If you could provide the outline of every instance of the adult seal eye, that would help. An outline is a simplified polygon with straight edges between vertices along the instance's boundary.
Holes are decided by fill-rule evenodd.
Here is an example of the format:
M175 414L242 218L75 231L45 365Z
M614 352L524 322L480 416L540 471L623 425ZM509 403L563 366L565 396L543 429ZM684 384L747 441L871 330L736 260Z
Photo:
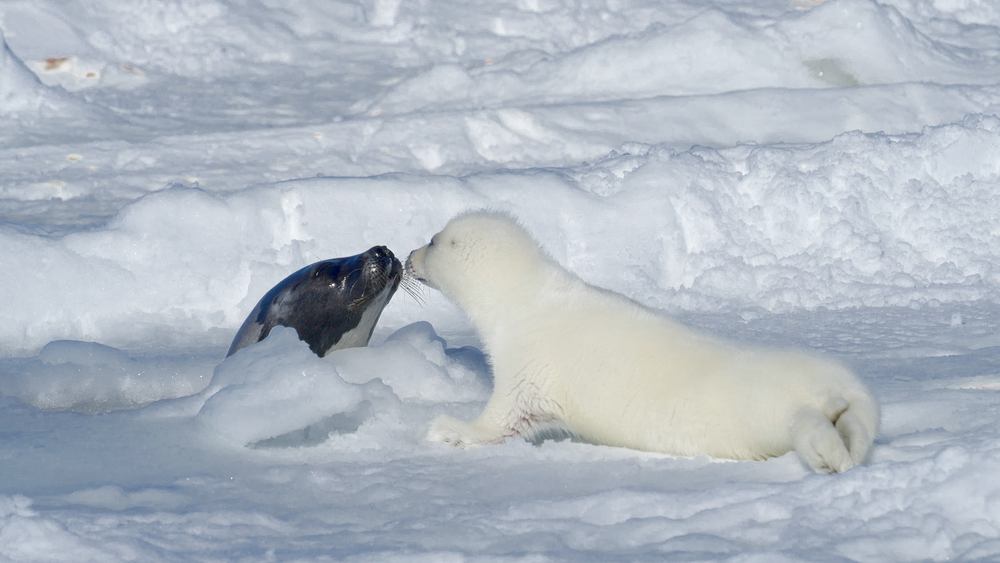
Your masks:
M391 251L387 247L383 246L372 247L369 252L370 252L372 256L378 259L383 259L392 255Z

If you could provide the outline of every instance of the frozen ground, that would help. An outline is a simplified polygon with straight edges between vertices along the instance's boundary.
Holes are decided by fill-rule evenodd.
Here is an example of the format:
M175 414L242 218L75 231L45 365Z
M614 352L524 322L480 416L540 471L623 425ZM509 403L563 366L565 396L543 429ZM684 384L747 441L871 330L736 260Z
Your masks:
M335 560L409 561L686 560L994 560L1000 557L1000 57L1000 9L993 0L772 0L653 1L481 0L319 2L7 0L0 5L0 285L6 298L0 313L0 560L132 561ZM319 360L287 330L222 362L230 338L261 293L300 265L385 244L402 254L419 245L457 211L481 206L517 213L557 259L587 279L673 313L693 325L743 341L814 348L850 363L883 403L883 425L870 464L838 476L811 475L792 454L762 463L685 459L563 441L453 451L421 440L429 418L443 411L473 416L488 395L491 377L475 336L459 312L431 291L422 306L401 293L386 309L371 348L341 351Z

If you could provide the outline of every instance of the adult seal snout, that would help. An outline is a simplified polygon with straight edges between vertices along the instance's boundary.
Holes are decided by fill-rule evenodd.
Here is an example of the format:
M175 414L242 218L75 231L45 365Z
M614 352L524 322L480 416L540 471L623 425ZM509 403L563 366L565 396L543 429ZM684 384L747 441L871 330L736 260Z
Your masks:
M381 312L397 289L402 277L402 266L390 250L384 246L377 246L357 255L320 261L303 268L287 277L266 293L243 323L230 346L227 357L241 349L266 338L272 328L277 325L294 328L301 340L305 341L313 352L322 357L331 350L367 345Z

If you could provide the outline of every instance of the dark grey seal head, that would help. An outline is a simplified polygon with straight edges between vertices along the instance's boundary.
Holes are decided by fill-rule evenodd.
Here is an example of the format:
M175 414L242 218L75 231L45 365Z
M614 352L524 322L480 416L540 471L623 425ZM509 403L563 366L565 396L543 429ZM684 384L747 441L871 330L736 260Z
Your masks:
M264 339L276 324L296 329L300 339L306 342L314 353L322 358L329 350L367 345L381 312L399 286L402 275L402 266L390 250L383 246L376 246L359 255L320 261L303 268L284 279L264 295L240 328L229 349L227 357L241 349Z

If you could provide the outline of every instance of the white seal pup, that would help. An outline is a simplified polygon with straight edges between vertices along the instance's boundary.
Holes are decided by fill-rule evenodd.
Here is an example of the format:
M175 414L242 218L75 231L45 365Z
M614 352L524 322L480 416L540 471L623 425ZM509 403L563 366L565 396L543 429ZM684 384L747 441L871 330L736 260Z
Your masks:
M409 273L450 298L465 311L480 335L494 370L494 389L481 416L468 423L443 415L432 421L427 439L462 446L496 443L513 436L530 436L556 425L589 442L685 456L703 455L740 460L760 460L795 450L809 467L821 472L841 472L865 461L878 427L878 407L871 393L849 370L835 362L808 353L745 346L704 335L619 294L586 284L546 255L532 237L508 215L476 211L456 217L426 245L410 253L406 266Z

